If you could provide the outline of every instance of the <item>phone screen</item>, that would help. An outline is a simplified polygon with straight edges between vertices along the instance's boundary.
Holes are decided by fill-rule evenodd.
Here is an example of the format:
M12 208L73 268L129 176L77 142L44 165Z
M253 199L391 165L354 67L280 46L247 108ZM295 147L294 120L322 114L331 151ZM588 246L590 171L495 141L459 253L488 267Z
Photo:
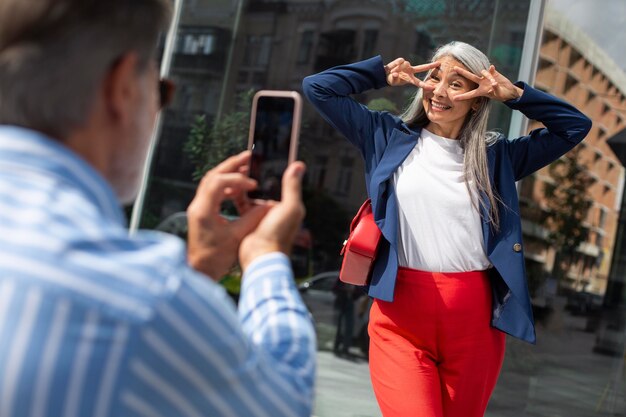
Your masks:
M250 169L250 176L258 181L258 188L250 193L250 198L281 200L281 182L283 173L289 162L294 113L295 100L290 97L282 97L260 96L257 102L252 147L252 155Z

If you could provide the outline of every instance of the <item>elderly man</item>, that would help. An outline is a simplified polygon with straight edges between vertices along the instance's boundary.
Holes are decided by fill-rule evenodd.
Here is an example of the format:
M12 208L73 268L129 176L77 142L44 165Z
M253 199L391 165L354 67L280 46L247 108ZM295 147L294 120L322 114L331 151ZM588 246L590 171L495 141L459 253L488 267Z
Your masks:
M153 54L158 37L169 22L169 0L3 0L0 4L0 416L310 416L315 365L315 338L313 328L295 287L287 255L304 212L299 195L303 164L294 162L284 174L282 202L248 207L237 221L229 222L219 215L221 201L238 198L257 185L244 174L250 155L244 152L225 161L205 176L189 209L189 247L175 237L145 231L129 238L120 205L134 199L158 106L168 100L166 84L159 80ZM209 279L222 276L237 259L245 272L238 311L220 287Z

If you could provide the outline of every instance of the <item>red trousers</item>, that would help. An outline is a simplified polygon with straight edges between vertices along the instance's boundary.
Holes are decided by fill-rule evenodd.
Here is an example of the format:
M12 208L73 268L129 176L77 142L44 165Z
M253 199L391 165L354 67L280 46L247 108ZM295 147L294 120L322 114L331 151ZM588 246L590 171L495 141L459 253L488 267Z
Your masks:
M434 273L400 268L393 302L375 300L370 313L369 331L370 337L370 373L375 394L384 417L482 417L500 372L505 350L505 335L490 326L492 300L490 283L485 271L457 273Z

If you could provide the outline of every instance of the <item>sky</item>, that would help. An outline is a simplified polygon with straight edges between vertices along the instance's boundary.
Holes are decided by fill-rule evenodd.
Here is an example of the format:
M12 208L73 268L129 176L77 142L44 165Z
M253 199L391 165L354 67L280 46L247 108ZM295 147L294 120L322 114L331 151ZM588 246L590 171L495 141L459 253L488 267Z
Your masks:
M600 47L626 72L626 0L547 0L547 6L556 10L586 33Z

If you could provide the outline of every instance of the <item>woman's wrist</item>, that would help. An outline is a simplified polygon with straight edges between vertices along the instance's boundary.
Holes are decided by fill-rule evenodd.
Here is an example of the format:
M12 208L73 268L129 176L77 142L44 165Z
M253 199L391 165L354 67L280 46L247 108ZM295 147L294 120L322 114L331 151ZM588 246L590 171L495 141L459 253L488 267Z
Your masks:
M523 94L524 90L521 88L517 86L514 86L515 94L515 96L511 99L519 99Z
M391 86L390 79L390 71L389 65L385 64L383 66L385 74L385 78L387 86Z
M513 85L513 89L507 89L507 94L499 99L497 99L503 102L510 102L518 100L523 95L524 91L524 89L517 86L518 85Z

